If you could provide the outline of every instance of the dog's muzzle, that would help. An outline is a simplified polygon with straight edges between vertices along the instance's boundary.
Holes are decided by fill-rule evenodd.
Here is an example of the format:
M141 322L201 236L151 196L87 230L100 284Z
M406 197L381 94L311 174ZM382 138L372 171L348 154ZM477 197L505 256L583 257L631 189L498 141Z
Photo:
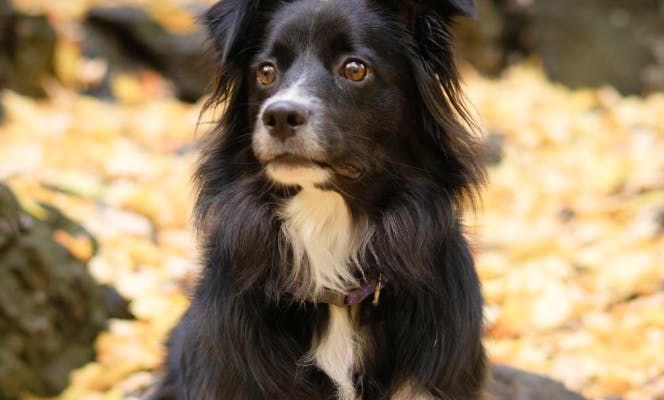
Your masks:
M316 130L314 118L323 114L319 102L311 98L304 97L305 101L300 101L288 98L275 99L265 105L257 119L253 140L253 148L256 155L263 165L269 177L274 181L286 184L304 185L325 183L334 175L352 179L358 179L363 172L360 167L345 161L329 161L329 156L322 133Z

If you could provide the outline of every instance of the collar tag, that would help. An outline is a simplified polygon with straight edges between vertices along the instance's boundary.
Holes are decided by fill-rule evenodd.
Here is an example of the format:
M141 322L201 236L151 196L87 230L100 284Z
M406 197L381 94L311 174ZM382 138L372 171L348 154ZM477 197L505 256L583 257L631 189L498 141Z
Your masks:
M382 274L380 274L375 289L372 304L374 307L379 305L380 293L382 286L383 281L382 280Z
M322 293L314 298L304 295L299 289L298 285L293 285L290 290L291 294L298 298L315 303L324 303L331 304L342 307L360 304L370 296L373 295L372 303L374 307L379 305L380 293L386 282L381 273L378 279L369 280L363 287L351 290L345 294L328 289L323 289Z

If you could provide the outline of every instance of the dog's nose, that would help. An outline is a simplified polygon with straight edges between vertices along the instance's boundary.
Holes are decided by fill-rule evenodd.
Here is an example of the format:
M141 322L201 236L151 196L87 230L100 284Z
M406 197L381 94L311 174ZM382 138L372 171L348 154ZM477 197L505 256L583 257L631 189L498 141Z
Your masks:
M307 122L307 110L302 106L290 101L278 101L269 105L264 111L262 117L262 121L265 126L271 135L283 141L296 134L297 129Z

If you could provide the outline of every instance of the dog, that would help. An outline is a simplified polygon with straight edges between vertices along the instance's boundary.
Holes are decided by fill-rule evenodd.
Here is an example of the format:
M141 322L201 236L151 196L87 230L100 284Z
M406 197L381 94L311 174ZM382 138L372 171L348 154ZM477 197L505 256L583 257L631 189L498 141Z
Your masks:
M205 138L196 175L197 199L194 223L199 232L203 269L190 307L171 334L166 373L150 397L154 399L289 400L333 399L338 400L480 400L487 370L482 341L482 296L469 245L463 234L462 213L476 198L486 173L478 156L478 140L467 117L453 55L450 28L455 17L475 14L474 0L224 0L213 5L203 17L219 67L218 82L207 106L223 110L213 130Z

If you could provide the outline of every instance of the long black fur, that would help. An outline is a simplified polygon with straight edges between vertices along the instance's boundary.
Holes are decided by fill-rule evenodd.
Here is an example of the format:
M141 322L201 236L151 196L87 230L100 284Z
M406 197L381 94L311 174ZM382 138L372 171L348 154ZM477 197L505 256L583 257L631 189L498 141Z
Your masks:
M353 107L340 103L337 108L347 119L354 111L365 114L350 118L364 130L347 139L363 157L367 176L356 181L340 179L328 190L339 190L355 218L368 221L375 231L365 253L360 255L364 272L381 272L388 280L377 308L365 301L361 306L362 319L369 327L374 343L363 369L354 380L363 400L387 400L405 383L415 391L427 391L438 399L479 400L485 376L485 359L482 344L482 299L472 257L462 231L462 207L474 198L484 176L463 103L451 47L450 23L455 15L475 13L472 0L422 1L386 1L330 0L328 5L343 23L341 28L364 38L381 58L386 84L364 93L347 92ZM219 61L218 83L208 106L223 108L222 116L204 144L200 163L195 176L198 187L195 224L200 233L204 266L191 306L171 335L167 375L152 395L152 399L283 400L335 399L335 386L317 367L300 363L309 349L314 333L324 331L329 313L324 305L293 301L286 286L292 257L276 210L281 202L298 192L296 188L271 185L251 148L251 135L262 96L252 89L255 79L254 64L277 20L320 1L223 0L209 10L204 20Z

